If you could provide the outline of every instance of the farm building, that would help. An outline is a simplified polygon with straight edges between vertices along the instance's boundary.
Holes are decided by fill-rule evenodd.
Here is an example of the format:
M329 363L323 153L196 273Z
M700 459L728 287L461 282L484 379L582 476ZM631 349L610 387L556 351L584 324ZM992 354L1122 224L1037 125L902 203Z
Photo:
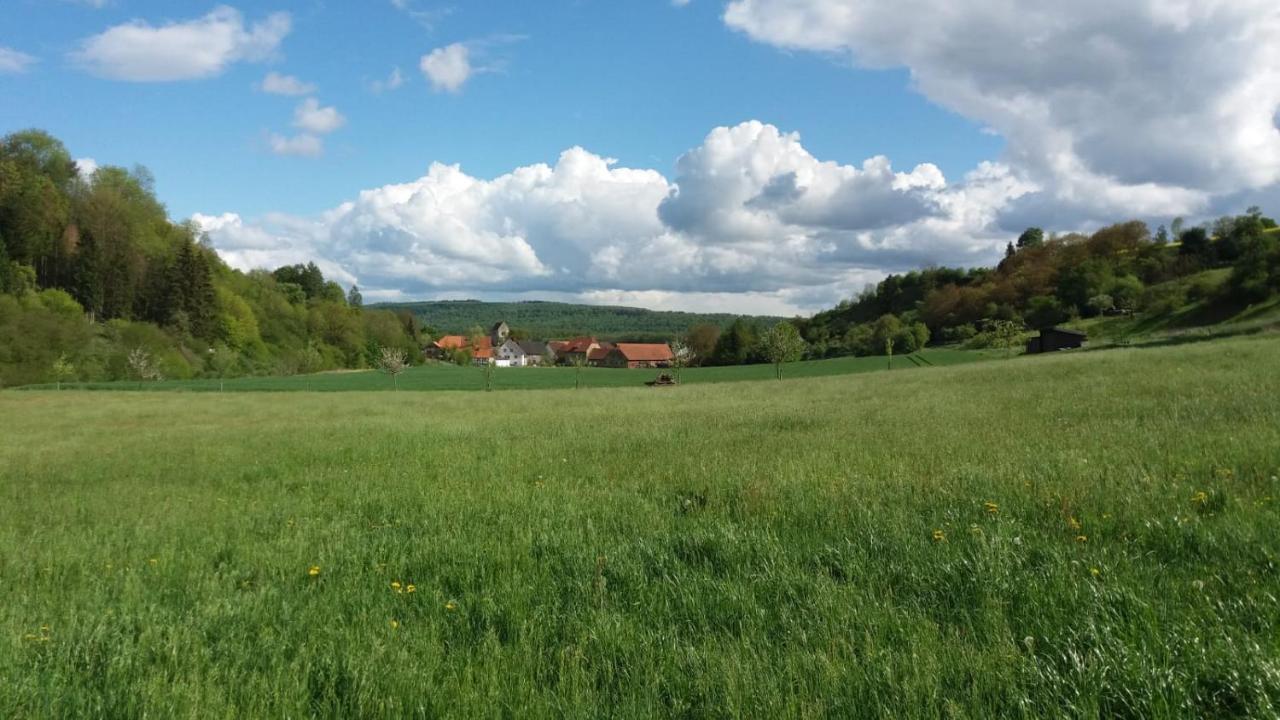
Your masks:
M557 356L557 362L566 365L572 365L578 362L585 364L591 351L600 347L600 343L593 337L579 337L553 344L553 348Z
M546 343L539 341L521 341L518 343L526 356L526 365L530 366L551 363L555 363L555 354Z
M606 342L601 342L598 347L593 348L588 352L586 357L587 365L595 367L601 366L607 356L615 347L614 343Z
M451 351L461 349L465 347L469 344L466 337L459 335L447 335L439 338L424 348L424 356L435 359L442 359Z
M1026 347L1026 354L1035 354L1082 347L1088 336L1084 333L1055 327L1039 331L1041 336L1028 340Z
M669 346L664 344L618 343L600 362L600 366L615 368L661 368L670 366L674 356Z

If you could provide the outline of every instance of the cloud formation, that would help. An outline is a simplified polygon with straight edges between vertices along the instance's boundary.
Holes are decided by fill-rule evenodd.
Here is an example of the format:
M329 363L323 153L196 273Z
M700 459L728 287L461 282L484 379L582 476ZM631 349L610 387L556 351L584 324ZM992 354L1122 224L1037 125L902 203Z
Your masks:
M192 20L153 26L141 19L115 26L85 40L70 58L93 74L109 79L136 82L162 82L205 78L219 75L231 64L242 61L262 61L272 56L291 29L291 16L283 12L273 13L260 21L247 26L240 11L228 6L219 6L205 16Z
M489 294L566 294L592 301L631 299L655 307L730 307L734 298L774 312L812 310L835 303L891 270L908 270L926 262L969 264L990 260L1008 238L992 225L1000 209L1030 189L1002 166L986 165L952 186L935 166L925 164L906 172L895 171L885 157L872 158L855 167L816 159L801 145L800 136L754 121L716 129L677 162L674 181L654 170L626 168L579 147L564 151L554 165L530 165L489 180L469 176L456 165L435 164L418 180L371 189L314 219L274 215L251 222L233 214L196 217L227 260L238 267L272 266L317 257L381 298Z
M6 47L0 46L0 74L18 74L26 72L31 65L37 62L37 58L28 54Z
M311 94L317 91L316 84L303 82L295 76L284 75L271 70L264 78L260 85L261 91L270 94L289 96L298 96Z
M758 40L785 48L843 54L865 68L908 67L916 88L933 102L992 128L1008 140L1006 162L1042 190L1025 198L1022 212L1050 210L1079 222L1134 215L1165 216L1204 211L1214 196L1265 187L1280 181L1280 42L1280 5L1271 0L1188 0L1067 3L1033 0L1013 6L999 0L905 0L891 4L869 0L732 0L724 14L726 24Z
M308 157L320 157L323 153L323 140L314 134L302 133L292 136L286 136L279 134L273 133L268 136L268 142L272 152L278 155Z
M437 48L421 58L420 69L435 91L458 92L474 73L470 60L470 53L467 46L461 43L455 43L444 47Z
M295 108L293 125L308 133L319 135L328 134L333 132L345 125L347 119L333 106L323 107L316 98L308 98Z

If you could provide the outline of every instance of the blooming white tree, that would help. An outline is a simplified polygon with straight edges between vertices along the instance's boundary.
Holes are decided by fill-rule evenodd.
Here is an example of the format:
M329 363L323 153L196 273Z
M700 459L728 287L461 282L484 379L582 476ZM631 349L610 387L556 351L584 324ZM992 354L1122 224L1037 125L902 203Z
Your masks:
M409 367L407 355L404 350L398 348L382 347L378 360L378 365L381 371L392 377L394 389L398 390L398 376Z

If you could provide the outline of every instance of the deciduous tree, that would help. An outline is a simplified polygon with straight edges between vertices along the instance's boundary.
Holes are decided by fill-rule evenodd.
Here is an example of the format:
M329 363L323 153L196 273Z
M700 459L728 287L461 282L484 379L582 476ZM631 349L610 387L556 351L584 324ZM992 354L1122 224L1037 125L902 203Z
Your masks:
M788 322L780 322L765 332L761 339L762 352L774 366L777 379L781 381L783 364L801 359L805 350L806 344L795 326Z

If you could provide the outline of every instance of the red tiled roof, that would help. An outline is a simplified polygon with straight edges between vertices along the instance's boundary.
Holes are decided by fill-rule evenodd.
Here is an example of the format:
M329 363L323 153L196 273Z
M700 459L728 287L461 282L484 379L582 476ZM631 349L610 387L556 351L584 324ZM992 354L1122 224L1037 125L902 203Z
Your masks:
M578 353L584 353L594 344L598 344L594 337L579 337L567 340L563 352Z
M449 350L466 348L471 346L470 340L464 336L458 335L446 335L437 340L434 344L437 348ZM485 336L480 338L478 343L477 348L482 349L487 349L492 347L492 343L489 337Z
M615 348L630 362L655 362L670 361L674 357L668 345L662 344L619 343Z
M492 359L494 352L491 347L489 348L482 348L474 351L473 356L472 354L473 359Z
M602 347L591 349L587 354L587 359L590 361L596 361L603 360L613 348Z

